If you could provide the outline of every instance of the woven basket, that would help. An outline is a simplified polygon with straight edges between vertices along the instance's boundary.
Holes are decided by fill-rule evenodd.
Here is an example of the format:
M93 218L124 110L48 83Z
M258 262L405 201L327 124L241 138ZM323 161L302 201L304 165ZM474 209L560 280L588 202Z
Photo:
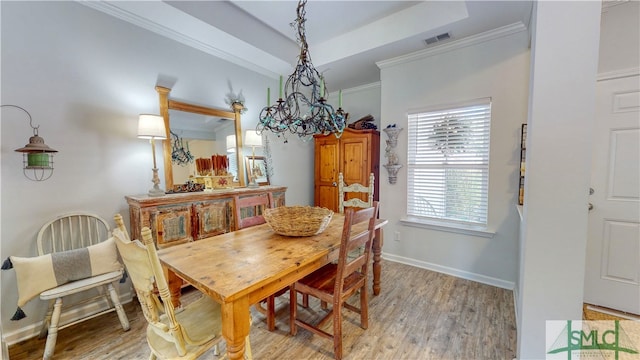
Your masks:
M334 211L325 208L305 206L282 206L280 207L265 209L263 216L270 227L278 234L286 236L310 236L319 234L324 231L330 222Z

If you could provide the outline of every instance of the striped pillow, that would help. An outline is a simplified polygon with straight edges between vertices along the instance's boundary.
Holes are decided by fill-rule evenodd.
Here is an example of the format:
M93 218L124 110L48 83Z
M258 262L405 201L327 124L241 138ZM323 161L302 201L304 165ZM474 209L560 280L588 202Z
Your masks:
M123 267L118 260L116 247L112 237L100 243L84 248L55 253L29 258L10 256L10 266L3 266L3 269L13 267L16 272L19 299L18 300L18 311L13 317L17 320L25 316L18 314L26 303L44 291L51 289L70 282L115 271L121 271Z

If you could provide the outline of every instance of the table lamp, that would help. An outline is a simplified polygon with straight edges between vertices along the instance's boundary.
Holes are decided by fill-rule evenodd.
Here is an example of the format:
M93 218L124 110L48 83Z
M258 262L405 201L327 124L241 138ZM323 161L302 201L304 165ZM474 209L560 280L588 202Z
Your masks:
M166 140L166 130L163 116L147 114L142 114L139 116L138 129L138 138L145 139L150 139L153 157L153 176L152 183L154 184L153 188L149 190L148 195L151 196L161 196L166 193L159 186L160 180L158 176L158 169L156 163L155 139Z
M251 168L249 172L250 181L248 185L249 188L257 188L258 186L255 177L255 147L262 147L262 137L254 130L247 130L245 137L245 146L252 146L252 159Z

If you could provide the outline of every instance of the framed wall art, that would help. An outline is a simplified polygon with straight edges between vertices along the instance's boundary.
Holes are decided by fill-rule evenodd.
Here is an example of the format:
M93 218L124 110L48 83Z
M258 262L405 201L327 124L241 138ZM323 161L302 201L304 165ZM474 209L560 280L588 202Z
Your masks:
M270 184L268 175L268 171L265 156L245 156L245 168L247 169L248 181L251 182L251 178L255 176L255 182L259 185L268 185Z

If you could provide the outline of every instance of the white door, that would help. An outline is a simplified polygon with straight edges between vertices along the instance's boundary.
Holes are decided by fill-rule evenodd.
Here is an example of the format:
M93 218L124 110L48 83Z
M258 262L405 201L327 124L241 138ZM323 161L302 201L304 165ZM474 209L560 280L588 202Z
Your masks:
M640 315L640 75L616 79L597 81L596 116L592 161L591 186L593 190L590 201L593 207L589 214L589 222L586 265L584 302Z

